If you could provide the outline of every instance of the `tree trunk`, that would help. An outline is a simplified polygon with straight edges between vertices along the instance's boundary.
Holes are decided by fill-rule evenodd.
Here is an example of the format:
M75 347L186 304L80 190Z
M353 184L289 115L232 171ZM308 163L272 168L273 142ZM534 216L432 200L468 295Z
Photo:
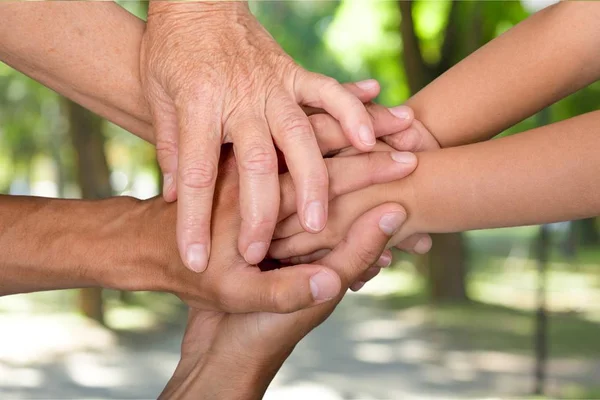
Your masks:
M432 249L428 255L424 256L427 264L429 293L434 302L455 301L464 301L468 300L465 280L467 268L466 261L466 247L461 233L454 234L440 234L432 235L433 243Z
M110 182L110 172L106 158L104 147L104 139L102 130L103 120L99 117L73 102L65 99L65 108L69 123L69 131L76 154L77 175L83 199L100 199L109 197L113 194ZM79 298L79 308L84 315L104 324L104 314L102 294L102 288L87 288L81 290Z
M574 222L577 232L578 244L585 246L591 246L600 244L600 233L599 233L597 220L594 218L586 219Z
M434 301L464 301L468 299L465 284L467 268L466 261L466 248L461 233L433 235L433 247L429 254L416 263L424 265L427 272L430 295ZM418 38L415 32L412 13L413 1L398 0L398 4L402 18L400 27L400 31L403 43L403 62L410 90L413 95L435 78L433 71L444 72L439 69L448 67L452 65L459 47L453 43L457 38L458 2L454 2L451 8L448 24L446 29L449 36L442 49L442 58L438 65L430 66L425 63L420 48Z
M401 17L400 31L403 45L403 50L402 55L405 72L410 91L413 95L427 85L433 78L431 75L431 69L424 61L420 48L419 41L414 29L414 24L412 12L413 8L413 0L398 0Z

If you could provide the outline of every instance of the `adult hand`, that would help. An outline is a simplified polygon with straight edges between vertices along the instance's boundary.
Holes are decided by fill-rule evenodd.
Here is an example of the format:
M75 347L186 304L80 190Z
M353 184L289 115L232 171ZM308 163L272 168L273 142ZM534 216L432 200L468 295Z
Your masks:
M234 156L223 157L223 162L219 170L220 176L217 184L212 232L216 249L209 263L218 267L209 269L204 274L196 274L183 267L175 243L176 206L159 199L143 202L129 218L131 240L143 241L137 248L143 248L146 268L141 276L153 278L151 282L135 289L169 291L174 293L195 308L233 312L267 311L276 312L290 312L315 305L333 298L341 289L338 275L328 268L315 265L305 265L263 272L258 268L245 262L234 246L240 224L238 198L239 183ZM328 160L330 179L330 199L375 183L394 181L411 173L416 165L414 157L412 163L396 162L382 153L380 157L367 154L344 158ZM295 212L295 203L291 201L282 203L279 220ZM283 174L280 181L282 191L293 192L293 182L290 174Z
M247 262L252 264L261 261L266 254L275 226L275 218L279 203L275 144L283 153L297 189L297 206L303 228L311 232L319 232L324 228L327 218L327 172L309 121L300 105L324 109L339 122L352 145L364 151L370 150L376 142L371 121L361 101L333 79L303 70L285 53L249 12L246 2L237 1L195 2L170 2L152 1L149 6L148 21L141 48L140 57L142 84L152 113L156 136L159 162L164 174L164 198L169 201L179 198L177 222L177 244L185 265L193 271L202 271L207 267L211 248L210 225L220 145L227 142L233 142L239 167L240 183L241 223L238 247Z
M225 400L232 399L260 399L278 370L300 340L329 316L341 299L349 284L357 280L376 261L392 234L399 229L405 218L404 210L396 204L385 204L367 212L357 220L343 242L317 263L335 271L341 278L342 291L334 300L313 308L289 314L258 313L234 314L209 312L191 309L182 346L182 356L174 375L162 394L160 398L177 399L192 399L196 398Z

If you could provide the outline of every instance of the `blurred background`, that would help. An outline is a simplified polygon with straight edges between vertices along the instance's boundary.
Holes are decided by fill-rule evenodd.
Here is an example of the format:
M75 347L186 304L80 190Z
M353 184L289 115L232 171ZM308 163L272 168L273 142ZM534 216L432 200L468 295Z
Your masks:
M266 397L274 399L348 399L553 397L568 398L600 398L600 233L596 219L542 226L435 236L432 253L422 258L396 254L394 267L368 284L360 293L348 295L335 314L301 343L276 378ZM186 311L177 299L167 294L113 292L89 289L0 297L0 399L118 398L123 399L156 398L177 364ZM347 82L376 77L383 89L378 101L391 107L401 102L470 53L551 2L545 1L341 1L259 1L252 3L253 11L288 53L307 68ZM1 194L97 198L120 194L146 198L159 194L159 174L152 147L0 63L0 190ZM502 133L508 135L596 109L600 106L600 84L595 84ZM128 1L121 4L143 18L148 3Z

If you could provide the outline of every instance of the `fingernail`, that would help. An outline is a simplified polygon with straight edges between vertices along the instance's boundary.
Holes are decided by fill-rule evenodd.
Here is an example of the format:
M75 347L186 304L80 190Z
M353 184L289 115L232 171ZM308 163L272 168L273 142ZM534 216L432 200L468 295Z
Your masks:
M358 131L358 135L362 143L366 145L371 146L375 145L375 139L373 131L366 125L361 125Z
M306 206L305 211L305 223L308 228L312 231L317 232L321 231L325 225L325 210L321 202L317 201L312 201Z
M173 178L173 174L169 173L167 174L165 174L163 178L163 195L166 195L169 191L173 184L174 179Z
M391 158L395 161L399 163L406 164L415 164L417 160L416 156L412 153L408 152L403 152L393 151L395 152L391 152Z
M331 299L335 297L339 292L339 285L337 280L329 272L321 271L310 278L310 287L313 299L316 301L326 301Z
M396 107L390 108L388 109L390 113L391 113L396 117L402 120L406 120L410 119L411 115L407 106L396 106Z
M382 232L387 235L391 236L396 233L396 232L401 226L405 219L405 214L398 212L390 213L384 214L381 218L379 222L379 226Z
M264 242L254 242L249 245L245 253L244 257L247 263L252 264L257 264L263 260L267 252L269 245Z
M377 262L377 266L382 268L386 268L390 266L392 262L392 257L387 254L382 254L378 261Z
M421 238L416 244L414 248L414 251L419 254L424 254L428 252L431 248L432 243L430 239L428 238Z
M188 246L187 253L187 261L188 267L192 270L196 272L203 272L207 268L208 260L208 254L207 249L205 245L197 244L193 244Z
M351 285L350 289L355 292L359 291L364 286L366 282L357 282L352 285Z
M370 90L378 86L378 82L376 80L372 79L370 79L361 81L355 83L357 87L358 87L363 90Z

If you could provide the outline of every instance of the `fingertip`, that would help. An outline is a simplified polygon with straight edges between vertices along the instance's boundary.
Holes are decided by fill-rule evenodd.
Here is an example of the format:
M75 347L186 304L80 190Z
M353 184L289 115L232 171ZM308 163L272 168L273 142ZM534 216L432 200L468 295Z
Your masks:
M386 268L390 266L392 262L392 254L390 250L386 250L380 257L376 264L378 267L382 268Z
M194 272L200 273L205 271L207 269L209 257L207 245L196 243L194 243L187 246L186 252L185 263L188 268Z
M324 228L326 224L327 216L327 210L324 203L320 201L316 200L308 203L304 210L304 224L307 231L312 233L316 233L321 232Z
M264 260L269 248L269 244L265 242L254 242L249 245L244 253L244 258L247 263L253 265L259 264L260 262Z
M372 127L366 124L361 124L357 132L358 137L363 146L369 150L373 148L376 144L376 140L374 132Z
M163 178L163 197L166 202L172 202L176 200L177 196L175 179L173 173L166 173Z
M411 165L416 165L417 163L417 157L414 153L403 151L393 151L389 153L391 157L395 162L402 164Z
M401 225L405 222L406 218L406 213L402 210L398 210L394 211L390 211L382 215L379 221L379 227L382 232L388 236L392 236L400 229Z
M339 294L341 289L341 281L338 275L331 271L323 269L310 277L310 288L313 300L317 303L325 302L331 300Z
M397 118L410 124L414 118L414 114L413 109L409 107L404 105L400 105L400 106L393 107L388 109L389 112Z
M431 250L432 244L432 240L430 236L426 235L420 239L415 245L414 250L417 253L422 255L427 253Z

